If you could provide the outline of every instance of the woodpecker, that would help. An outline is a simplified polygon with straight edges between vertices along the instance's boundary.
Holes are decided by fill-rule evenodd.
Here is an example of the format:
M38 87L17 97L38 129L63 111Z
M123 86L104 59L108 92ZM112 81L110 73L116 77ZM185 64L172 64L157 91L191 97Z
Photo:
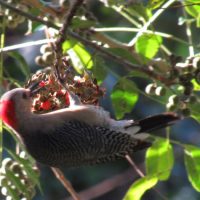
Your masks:
M16 134L21 140L30 154L37 161L46 165L54 167L68 166L71 167L96 164L115 160L119 158L123 158L127 154L131 155L135 152L148 147L152 144L147 141L145 133L174 124L179 118L176 114L170 113L165 113L152 116L139 121L127 120L120 120L118 121L111 118L109 113L99 106L89 105L71 105L70 107L43 114L36 114L31 112L32 102L32 93L31 89L17 88L5 93L0 100L0 117L4 123L14 130Z

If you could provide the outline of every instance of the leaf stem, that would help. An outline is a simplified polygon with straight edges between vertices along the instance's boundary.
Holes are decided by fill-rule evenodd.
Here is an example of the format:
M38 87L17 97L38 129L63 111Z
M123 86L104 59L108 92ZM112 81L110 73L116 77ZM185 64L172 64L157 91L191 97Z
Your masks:
M141 29L136 28L124 27L108 27L104 28L94 28L92 29L96 32L137 32ZM161 32L149 30L145 30L144 33L153 34L169 39L179 42L186 45L189 45L189 43L181 39L176 37L173 35Z
M159 15L163 13L166 8L170 6L170 5L176 1L177 0L170 0L168 1L164 4L162 8L164 9L160 9L157 11L156 12L149 20L139 31L134 38L130 41L128 45L132 47L133 46L134 46L137 40L148 28L159 16Z
M146 65L142 65L134 64L130 62L124 58L116 55L110 52L104 48L95 44L88 40L82 37L76 33L71 31L68 29L66 34L78 40L87 46L88 46L101 53L105 58L112 59L112 61L116 62L120 64L125 68L129 70L135 70L144 73L150 77L163 83L167 85L170 85L171 83L166 76L159 74L156 73L151 67ZM19 14L28 18L32 20L37 21L50 27L52 27L56 29L59 29L59 27L53 23L46 21L45 21L38 17L34 16L19 9L18 9L11 5L6 3L2 0L0 0L0 5L4 5L3 6L12 10L15 12L19 13Z
M184 8L183 10L183 14L186 19L185 23L186 27L186 34L188 39L189 45L190 43L189 48L189 54L190 56L194 56L194 50L192 38L191 26L191 22L187 20L187 14Z
M0 40L0 85L2 86L3 84L3 52L1 50L4 46L5 40L5 19L3 16L2 21ZM3 123L1 117L0 120L0 162L2 161L2 157L3 145ZM0 89L2 89L1 87Z
M140 24L126 13L126 12L123 11L123 7L118 7L113 5L112 7L116 12L120 14L132 24L139 28L141 27L141 24Z
M143 173L135 163L131 157L127 154L125 157L129 163L137 173L140 177L145 177L144 173ZM159 191L155 188L152 189L164 200L168 200L168 198L166 197Z

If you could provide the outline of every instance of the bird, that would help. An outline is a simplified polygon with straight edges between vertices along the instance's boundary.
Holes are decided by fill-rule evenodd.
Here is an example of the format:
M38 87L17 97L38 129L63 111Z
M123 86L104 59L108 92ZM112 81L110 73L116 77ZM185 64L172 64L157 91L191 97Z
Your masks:
M163 113L148 117L137 121L131 120L116 120L110 117L110 113L99 106L79 104L81 105L72 104L69 107L46 113L40 114L33 113L31 109L33 97L33 92L31 89L19 88L15 88L2 95L0 102L0 119L8 126L9 126L20 139L31 156L38 162L51 167L63 167L61 166L73 167L98 164L113 161L124 158L127 155L132 155L136 152L143 149L147 148L152 144L148 140L149 132L172 125L180 118L176 113Z

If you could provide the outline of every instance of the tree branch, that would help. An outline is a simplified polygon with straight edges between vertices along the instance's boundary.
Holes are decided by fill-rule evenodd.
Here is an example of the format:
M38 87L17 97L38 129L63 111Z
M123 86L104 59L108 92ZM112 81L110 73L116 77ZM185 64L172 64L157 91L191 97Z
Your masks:
M129 163L140 177L144 177L145 175L144 174L140 169L135 163L129 155L127 154L125 157ZM168 198L166 197L159 191L155 188L152 189L164 200L168 200Z
M83 2L85 0L75 0L71 5L65 17L64 22L62 26L59 31L59 36L56 41L54 47L54 48L56 59L54 64L55 74L57 78L61 85L67 89L66 87L63 83L63 80L61 76L60 78L59 68L62 64L62 54L63 56L62 49L62 43L66 40L66 36L68 31L69 25L70 25L74 15L79 7ZM68 91L70 94L69 90Z
M57 179L61 182L66 189L71 195L74 200L80 200L80 197L79 199L78 195L74 189L71 184L65 177L61 170L57 168L51 167L51 169L55 175Z
M85 45L90 47L99 52L106 58L111 59L116 62L120 64L125 67L125 69L129 70L130 71L134 70L140 72L141 72L156 80L160 81L165 84L168 85L172 84L171 83L165 76L158 74L151 68L151 66L144 65L140 65L134 64L108 51L104 48L95 44L88 40L73 32L69 30L66 30L66 33L65 33L81 42ZM11 5L7 3L6 3L2 0L0 0L0 5L1 5L14 11L21 15L30 19L30 20L39 22L49 27L56 28L54 29L59 29L61 28L51 22L45 21L38 17L34 16L19 9L18 9Z
M123 172L105 180L87 189L80 192L79 195L81 200L86 200L95 199L117 188L126 184L130 183L136 179L137 177L137 175L133 173L133 170L131 169L126 170L128 171ZM70 197L62 200L72 200L72 198Z

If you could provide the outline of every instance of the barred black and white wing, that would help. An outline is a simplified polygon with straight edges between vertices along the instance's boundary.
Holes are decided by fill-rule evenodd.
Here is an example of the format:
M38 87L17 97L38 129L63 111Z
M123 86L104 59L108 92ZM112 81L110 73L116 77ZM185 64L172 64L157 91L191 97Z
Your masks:
M85 123L77 121L71 121L65 123L61 126L47 133L40 130L35 134L25 139L24 142L30 154L38 161L44 164L52 166L73 166L90 165L98 163L106 162L115 160L123 157L127 154L132 154L136 151L150 146L150 143L134 139L128 134L119 132L102 127L95 126L91 126Z

